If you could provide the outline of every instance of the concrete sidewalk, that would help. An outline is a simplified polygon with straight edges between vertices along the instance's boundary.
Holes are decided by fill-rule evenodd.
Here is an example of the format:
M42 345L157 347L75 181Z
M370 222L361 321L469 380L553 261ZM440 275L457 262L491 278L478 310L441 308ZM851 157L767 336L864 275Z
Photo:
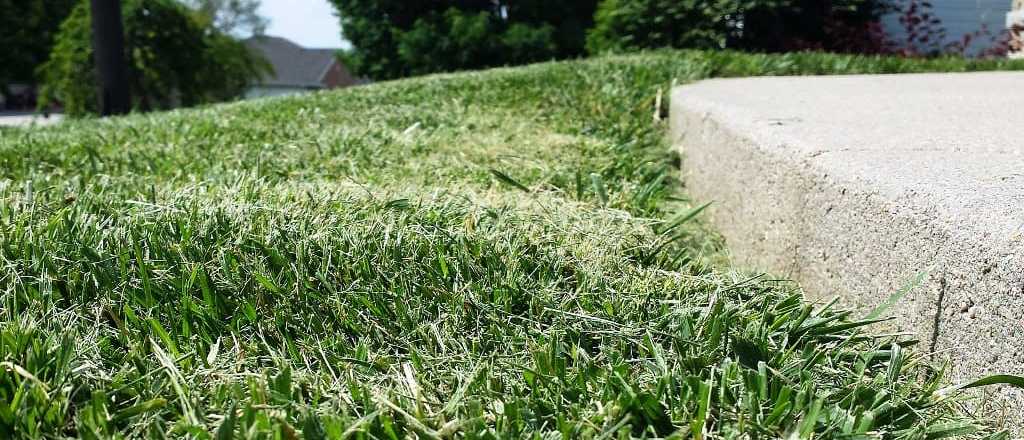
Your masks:
M712 80L677 88L672 94L671 137L683 153L684 178L692 196L714 202L710 217L724 235L738 264L799 280L812 298L840 296L845 303L865 312L877 306L922 271L928 271L924 282L890 309L899 329L914 333L937 360L950 359L954 382L994 373L1024 374L1024 73L948 74L763 78ZM1024 392L1002 388L998 394L1008 420L1024 421Z
M51 114L48 118L37 113L27 112L0 112L0 126L39 126L52 125L60 122L63 118L63 114Z

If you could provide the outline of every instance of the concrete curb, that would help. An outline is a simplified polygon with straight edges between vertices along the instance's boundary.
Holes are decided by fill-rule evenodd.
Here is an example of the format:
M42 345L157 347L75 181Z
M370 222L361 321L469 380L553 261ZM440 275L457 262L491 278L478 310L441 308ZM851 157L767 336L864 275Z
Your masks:
M949 360L955 382L995 373L1024 374L1024 137L1024 73L969 74L762 78L707 81L674 89L671 106L671 137L683 154L683 173L689 192L698 199L714 201L709 216L725 237L736 263L798 280L812 299L839 296L845 304L867 312L926 270L924 282L890 309L896 330L912 332L937 360ZM1003 387L991 401L1005 408L1004 418L1020 429L1024 419L1024 392Z

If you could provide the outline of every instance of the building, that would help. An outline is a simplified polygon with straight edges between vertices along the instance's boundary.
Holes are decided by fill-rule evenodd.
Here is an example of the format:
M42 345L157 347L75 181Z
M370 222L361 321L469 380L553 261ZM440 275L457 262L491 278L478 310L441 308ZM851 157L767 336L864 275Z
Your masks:
M348 87L362 82L353 76L337 57L338 49L306 48L284 38L272 36L254 36L245 41L246 46L251 50L262 55L272 66L273 74L265 77L246 92L245 97L251 98L302 93L315 90Z

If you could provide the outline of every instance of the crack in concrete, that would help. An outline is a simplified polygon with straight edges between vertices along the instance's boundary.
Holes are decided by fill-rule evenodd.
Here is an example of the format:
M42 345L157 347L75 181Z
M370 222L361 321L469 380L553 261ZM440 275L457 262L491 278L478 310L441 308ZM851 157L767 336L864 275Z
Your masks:
M938 339L940 335L941 329L943 307L947 288L946 276L942 275L939 280L939 290L936 302L936 309L933 320L933 326L931 335L931 339L929 347L929 355L934 362L938 345Z

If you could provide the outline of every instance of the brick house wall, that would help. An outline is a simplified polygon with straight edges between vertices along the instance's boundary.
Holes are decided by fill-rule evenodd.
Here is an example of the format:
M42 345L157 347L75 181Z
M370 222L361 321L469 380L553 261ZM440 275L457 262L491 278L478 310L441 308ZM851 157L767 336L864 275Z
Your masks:
M350 86L358 84L358 80L339 62L335 61L323 76L322 82L326 88L330 89Z

